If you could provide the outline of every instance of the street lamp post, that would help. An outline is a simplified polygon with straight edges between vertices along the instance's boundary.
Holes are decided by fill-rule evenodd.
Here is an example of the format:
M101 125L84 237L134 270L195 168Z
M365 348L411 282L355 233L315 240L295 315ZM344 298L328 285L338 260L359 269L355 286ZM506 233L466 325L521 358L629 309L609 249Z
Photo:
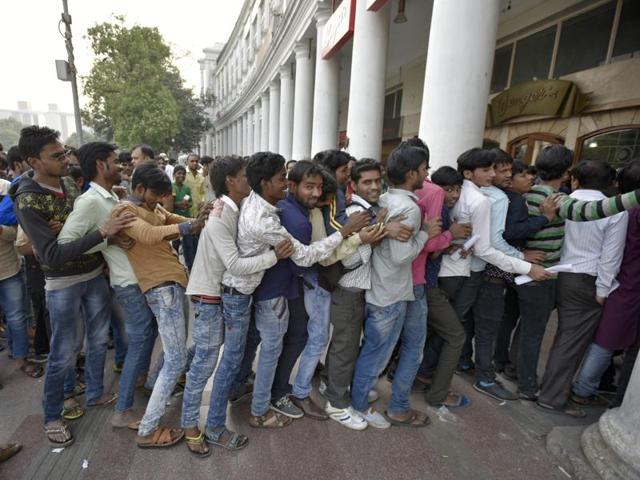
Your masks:
M66 49L68 54L68 70L71 83L74 108L75 123L79 144L79 145L83 145L83 136L80 112L76 74L72 41L72 37L71 26L72 20L68 10L68 4L67 0L62 0L63 6L62 21L65 25L65 32L64 36Z

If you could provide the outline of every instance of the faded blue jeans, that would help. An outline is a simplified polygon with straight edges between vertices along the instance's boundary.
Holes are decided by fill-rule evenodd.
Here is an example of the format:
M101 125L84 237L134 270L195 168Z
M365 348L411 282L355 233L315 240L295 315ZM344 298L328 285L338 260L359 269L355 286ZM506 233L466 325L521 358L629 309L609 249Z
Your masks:
M149 307L145 296L136 283L125 287L114 286L113 288L118 302L124 314L124 326L128 339L128 344L123 369L120 376L119 395L115 409L120 413L133 408L135 388L137 379L149 362L157 335L157 327L155 318Z
M261 301L255 303L255 316L256 326L261 338L261 344L252 399L251 414L255 416L265 415L268 411L271 398L271 390L279 358L282 351L284 336L287 330L289 317L288 303L285 297L277 297L277 298Z
M587 398L596 394L603 374L608 368L614 353L614 350L603 347L595 343L591 343L583 360L582 365L573 386L573 393L581 397Z
M243 361L247 339L247 334L251 318L251 311L252 297L248 295L233 295L223 294L222 299L222 312L224 327L224 349L214 378L207 421L207 429L216 429L226 425L226 414L229 396Z
M198 427L200 409L203 391L208 380L214 372L218 359L219 351L224 339L223 318L221 305L198 302L193 304L195 317L194 319L192 336L194 344L194 355L189 367L183 399L181 424L183 428Z
M46 291L47 306L50 314L51 328L50 351L45 380L43 402L45 424L59 419L63 406L65 381L75 377L75 370L77 347L81 341L82 319L84 318L87 343L86 348L85 375L87 386L86 396L87 404L90 405L102 396L104 368L107 347L109 322L111 313L111 297L106 278L101 274L94 279L76 284L66 288Z
M28 355L28 312L25 307L26 291L22 271L18 271L15 275L0 281L0 303L5 314L8 330L8 342L14 359L26 359Z
M178 379L183 372L187 362L186 333L186 321L183 308L184 298L184 288L177 284L153 288L145 293L148 305L156 318L164 354L164 361L155 384L144 415L139 426L138 435L143 436L151 434L158 426L160 419L165 414L166 403L174 389Z
M307 342L300 356L298 369L292 390L293 396L300 399L307 398L312 392L312 380L317 366L329 342L329 331L331 300L331 293L319 286L317 278L317 271L312 270L305 274L304 295L304 302L308 317L307 327L308 337Z

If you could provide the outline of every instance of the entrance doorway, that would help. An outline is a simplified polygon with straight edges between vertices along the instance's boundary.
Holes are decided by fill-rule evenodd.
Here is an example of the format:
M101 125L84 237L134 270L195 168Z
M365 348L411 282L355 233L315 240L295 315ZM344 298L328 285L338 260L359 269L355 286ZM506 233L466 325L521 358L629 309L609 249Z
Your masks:
M556 144L564 144L564 138L548 133L535 133L520 137L519 137L510 142L508 148L510 154L514 160L519 160L528 165L533 164L539 152L546 146Z

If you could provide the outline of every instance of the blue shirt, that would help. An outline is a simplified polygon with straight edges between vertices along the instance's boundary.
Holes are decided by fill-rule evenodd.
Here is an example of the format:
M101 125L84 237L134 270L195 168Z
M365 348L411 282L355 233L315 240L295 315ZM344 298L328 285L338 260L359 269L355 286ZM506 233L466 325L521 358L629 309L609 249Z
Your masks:
M301 289L302 275L307 269L297 266L291 259L281 259L275 265L266 271L260 284L255 291L254 296L255 301L263 301L283 296L288 299L294 299L299 297ZM287 194L287 197L276 205L280 210L279 214L282 226L296 239L305 245L309 245L311 241L312 228L309 219L309 210L305 207L291 194Z
M0 225L12 226L18 224L17 218L14 211L14 206L9 194L7 194L0 202ZM11 185L17 184L22 176L18 176L11 181Z

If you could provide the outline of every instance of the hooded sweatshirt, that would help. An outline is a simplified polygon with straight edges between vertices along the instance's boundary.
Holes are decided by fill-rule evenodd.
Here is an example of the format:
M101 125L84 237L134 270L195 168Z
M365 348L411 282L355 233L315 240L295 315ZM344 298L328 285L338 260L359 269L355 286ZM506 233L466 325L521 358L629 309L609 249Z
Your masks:
M86 236L65 244L58 244L56 235L51 231L49 221L64 222L72 210L74 202L80 193L69 177L62 177L60 183L62 192L57 192L42 186L33 179L33 170L22 176L21 181L11 186L10 194L18 221L31 242L47 279L84 275L102 268L104 262L102 255L98 253L84 255L85 252L103 241L102 234L98 231L91 233Z

